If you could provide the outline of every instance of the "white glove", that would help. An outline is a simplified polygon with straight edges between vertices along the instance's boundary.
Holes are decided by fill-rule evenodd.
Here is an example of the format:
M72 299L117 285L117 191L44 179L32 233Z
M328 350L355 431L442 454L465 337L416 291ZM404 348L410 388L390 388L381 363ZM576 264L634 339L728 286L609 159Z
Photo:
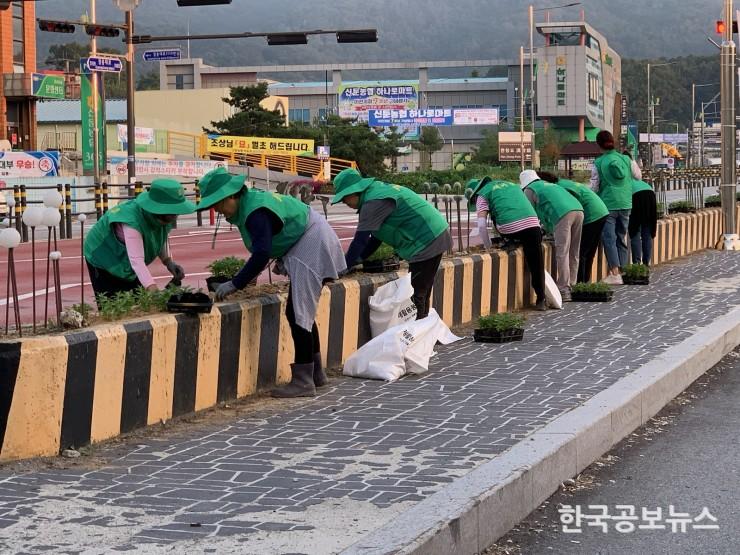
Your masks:
M478 227L478 232L483 242L483 244L486 249L490 249L492 245L490 237L487 226L487 217L477 217Z

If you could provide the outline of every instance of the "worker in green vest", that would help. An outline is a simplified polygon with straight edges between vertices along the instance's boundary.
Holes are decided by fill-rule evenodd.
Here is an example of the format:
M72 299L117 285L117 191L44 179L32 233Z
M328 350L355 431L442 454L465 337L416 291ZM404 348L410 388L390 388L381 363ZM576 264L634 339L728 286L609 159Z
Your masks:
M588 186L572 181L557 177L554 173L539 171L539 176L544 180L558 185L563 188L576 198L583 208L584 212L584 219L581 237L577 282L583 283L590 281L593 262L601 238L602 230L609 212L604 203L597 194L592 191Z
M206 174L199 183L203 195L197 210L213 208L239 230L243 243L252 254L245 265L232 280L220 285L215 294L218 301L245 287L263 272L272 259L277 259L276 273L285 274L291 279L286 308L286 314L294 345L295 360L291 367L291 380L287 385L273 389L272 396L280 398L314 396L317 388L325 385L328 381L322 366L319 335L315 320L318 301L325 283L337 278L339 273L346 269L343 252L338 238L326 219L294 197L245 187L245 176L233 176L221 167Z
M116 292L131 291L140 287L157 290L157 286L147 267L158 257L176 280L180 282L185 276L182 267L175 263L170 256L166 240L176 221L177 216L192 213L195 209L194 204L186 200L182 185L173 179L155 179L149 190L141 194L135 199L121 203L108 210L92 228L85 239L83 252L88 268L92 286L96 296L113 296Z
M359 211L359 224L345 257L348 269L367 258L384 242L393 247L401 258L408 261L414 293L412 299L417 309L417 319L427 317L430 307L431 289L444 252L452 249L452 240L447 222L440 212L419 195L402 186L387 184L372 178L363 178L357 170L349 168L340 172L334 180L335 195L332 199L332 205L342 201L351 208Z
M563 301L570 301L571 295L570 288L576 282L578 272L581 237L584 218L583 207L572 195L562 188L552 183L542 180L535 171L530 169L520 173L520 184L525 194L534 207L542 225L547 233L553 234L555 242L557 273L556 283L561 294Z
M653 244L653 240L657 232L657 203L655 193L651 185L641 180L633 179L632 184L632 208L629 219L628 230L631 242L632 262L636 264L641 264L649 265L651 261Z
M630 214L632 207L632 179L641 179L641 173L637 164L628 157L616 151L614 137L609 131L603 130L597 134L596 141L603 153L595 161L591 176L591 187L605 203L609 212L602 234L602 239L609 269L608 274L603 281L613 285L622 285L620 268L628 263L628 249L626 239Z
M530 272L532 288L536 295L535 309L542 311L547 309L545 286L545 275L540 222L534 209L518 185L506 181L492 180L489 176L479 180L473 178L467 183L469 206L477 208L479 231L482 235L485 247L490 247L490 238L485 242L488 235L486 224L489 213L497 230L502 236L518 242L522 244L525 261Z

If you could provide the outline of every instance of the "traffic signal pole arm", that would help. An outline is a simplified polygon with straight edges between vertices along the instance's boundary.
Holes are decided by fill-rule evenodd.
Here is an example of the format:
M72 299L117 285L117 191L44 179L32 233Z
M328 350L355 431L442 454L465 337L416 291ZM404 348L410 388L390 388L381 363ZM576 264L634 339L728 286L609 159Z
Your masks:
M378 38L376 29L356 29L354 30L318 30L294 32L254 33L250 32L238 33L216 34L155 36L147 35L134 35L131 40L133 44L145 44L155 42L168 42L182 40L210 40L233 39L263 37L267 37L269 42L270 37L293 39L299 40L301 38L311 35L336 34L339 42L377 42ZM306 42L296 42L296 44L301 44Z

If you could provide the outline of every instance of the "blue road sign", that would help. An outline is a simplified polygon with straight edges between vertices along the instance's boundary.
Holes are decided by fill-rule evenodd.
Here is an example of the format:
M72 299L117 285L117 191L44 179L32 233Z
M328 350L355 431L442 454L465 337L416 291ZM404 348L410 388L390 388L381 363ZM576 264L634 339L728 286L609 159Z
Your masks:
M100 72L113 72L118 73L122 71L123 65L121 59L110 57L102 57L92 56L87 59L87 65L90 70Z
M144 52L143 59L146 61L156 61L173 60L177 60L181 59L181 51L179 48L175 49L164 49L148 50Z

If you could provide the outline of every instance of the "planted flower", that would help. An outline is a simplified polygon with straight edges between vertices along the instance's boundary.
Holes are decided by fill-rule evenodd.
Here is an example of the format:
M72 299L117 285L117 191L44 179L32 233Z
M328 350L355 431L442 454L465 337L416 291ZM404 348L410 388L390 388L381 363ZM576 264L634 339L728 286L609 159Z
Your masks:
M571 296L573 301L588 302L604 302L611 301L613 297L613 290L608 284L601 282L595 283L578 283L572 286L571 291Z
M377 273L394 271L398 270L400 266L398 257L396 255L394 249L389 245L383 242L372 255L363 261L363 271L370 273Z
M212 275L206 279L207 286L209 291L214 292L220 284L230 281L242 268L246 261L240 258L231 256L215 260L208 265L208 269L210 270Z
M474 331L474 340L477 342L498 343L502 343L514 341L522 341L526 319L522 314L516 313L498 313L480 317L478 321L478 326Z
M622 273L623 283L626 285L645 285L649 284L650 271L648 266L644 264L629 264L623 268Z

